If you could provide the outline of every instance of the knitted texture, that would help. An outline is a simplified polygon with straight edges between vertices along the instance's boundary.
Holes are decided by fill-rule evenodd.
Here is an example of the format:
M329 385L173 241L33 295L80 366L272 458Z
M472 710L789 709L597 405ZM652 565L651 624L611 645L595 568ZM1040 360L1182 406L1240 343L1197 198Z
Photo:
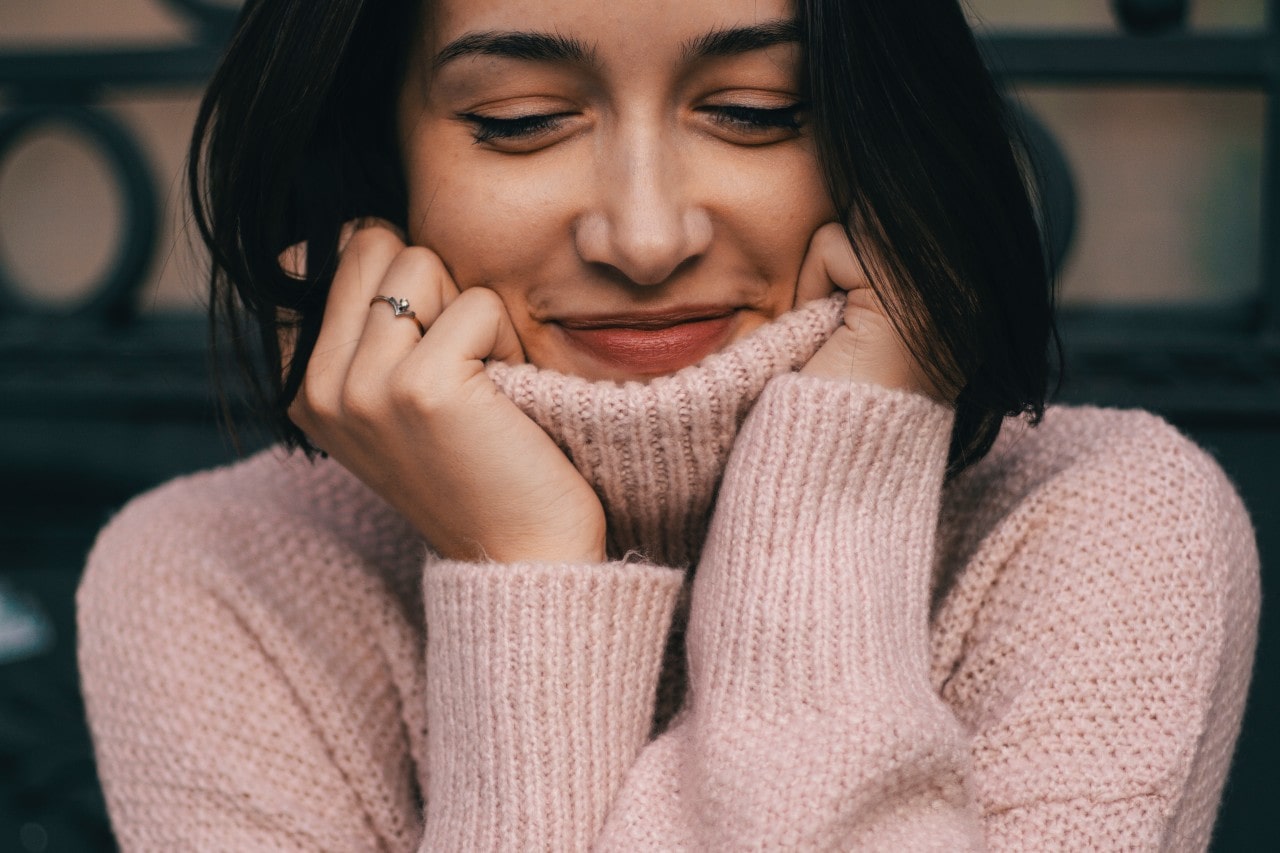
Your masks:
M901 392L792 374L839 323L838 299L797 311L699 365L646 385L592 384L527 368L491 368L495 381L569 453L607 505L613 562L598 565L474 564L436 559L398 516L335 463L264 453L233 467L180 479L132 502L99 536L79 593L80 659L87 708L112 821L124 850L709 850L742 848L912 850L1204 850L1242 716L1258 617L1258 568L1252 528L1236 494L1214 462L1163 422L1145 413L1053 408L1037 430L1010 422L987 459L944 484L951 413L928 400Z
M661 565L687 567L696 562L705 534L715 490L737 432L750 407L772 377L801 368L842 322L843 293L786 314L763 333L752 334L735 346L709 357L696 367L644 383L599 383L534 368L491 363L487 370L501 390L556 440L586 479L596 487L607 514L608 553L615 558L634 551Z

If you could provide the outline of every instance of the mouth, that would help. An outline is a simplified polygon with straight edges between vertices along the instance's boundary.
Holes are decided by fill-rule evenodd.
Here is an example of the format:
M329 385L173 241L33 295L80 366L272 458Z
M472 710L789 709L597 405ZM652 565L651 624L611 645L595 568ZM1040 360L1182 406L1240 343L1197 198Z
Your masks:
M568 318L555 321L562 333L575 347L610 371L639 376L653 376L671 373L696 363L726 345L737 324L738 312L735 308L712 307L684 309L656 314Z

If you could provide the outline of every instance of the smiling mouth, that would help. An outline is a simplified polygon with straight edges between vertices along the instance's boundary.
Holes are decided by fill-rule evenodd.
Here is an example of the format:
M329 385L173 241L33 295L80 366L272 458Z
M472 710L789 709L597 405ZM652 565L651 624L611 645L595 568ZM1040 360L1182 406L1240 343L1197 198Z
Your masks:
M575 347L608 368L627 374L649 376L671 373L696 363L725 345L736 325L737 310L722 309L699 309L655 315L567 319L556 322L562 332Z

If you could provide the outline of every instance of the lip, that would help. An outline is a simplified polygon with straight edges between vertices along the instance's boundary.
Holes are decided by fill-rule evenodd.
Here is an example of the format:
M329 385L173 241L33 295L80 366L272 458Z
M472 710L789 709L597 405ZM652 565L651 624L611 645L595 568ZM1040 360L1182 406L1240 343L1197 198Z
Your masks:
M736 326L737 311L731 307L681 309L655 314L635 314L623 316L566 318L556 321L562 332L575 347L611 370L633 375L652 376L669 373L696 363L724 346Z

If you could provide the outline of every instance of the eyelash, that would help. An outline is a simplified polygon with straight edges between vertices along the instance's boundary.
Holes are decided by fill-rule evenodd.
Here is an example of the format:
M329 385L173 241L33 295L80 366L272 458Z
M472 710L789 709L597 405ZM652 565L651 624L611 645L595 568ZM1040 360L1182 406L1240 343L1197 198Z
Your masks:
M473 125L473 134L476 144L496 140L516 139L530 137L555 128L560 121L573 113L561 113L523 116L507 119L502 119L470 113L459 116Z
M794 131L799 130L803 124L800 116L805 105L798 103L778 108L763 108L729 105L703 108L711 114L717 123L738 129L751 130L771 130L782 129Z
M727 127L748 132L779 130L798 131L802 126L801 113L806 105L799 103L777 108L764 108L730 105L702 107L700 111L710 114L715 122ZM512 118L497 118L474 113L464 113L459 116L473 125L473 137L477 144L493 141L528 138L553 129L564 119L574 113L560 113L523 116Z

